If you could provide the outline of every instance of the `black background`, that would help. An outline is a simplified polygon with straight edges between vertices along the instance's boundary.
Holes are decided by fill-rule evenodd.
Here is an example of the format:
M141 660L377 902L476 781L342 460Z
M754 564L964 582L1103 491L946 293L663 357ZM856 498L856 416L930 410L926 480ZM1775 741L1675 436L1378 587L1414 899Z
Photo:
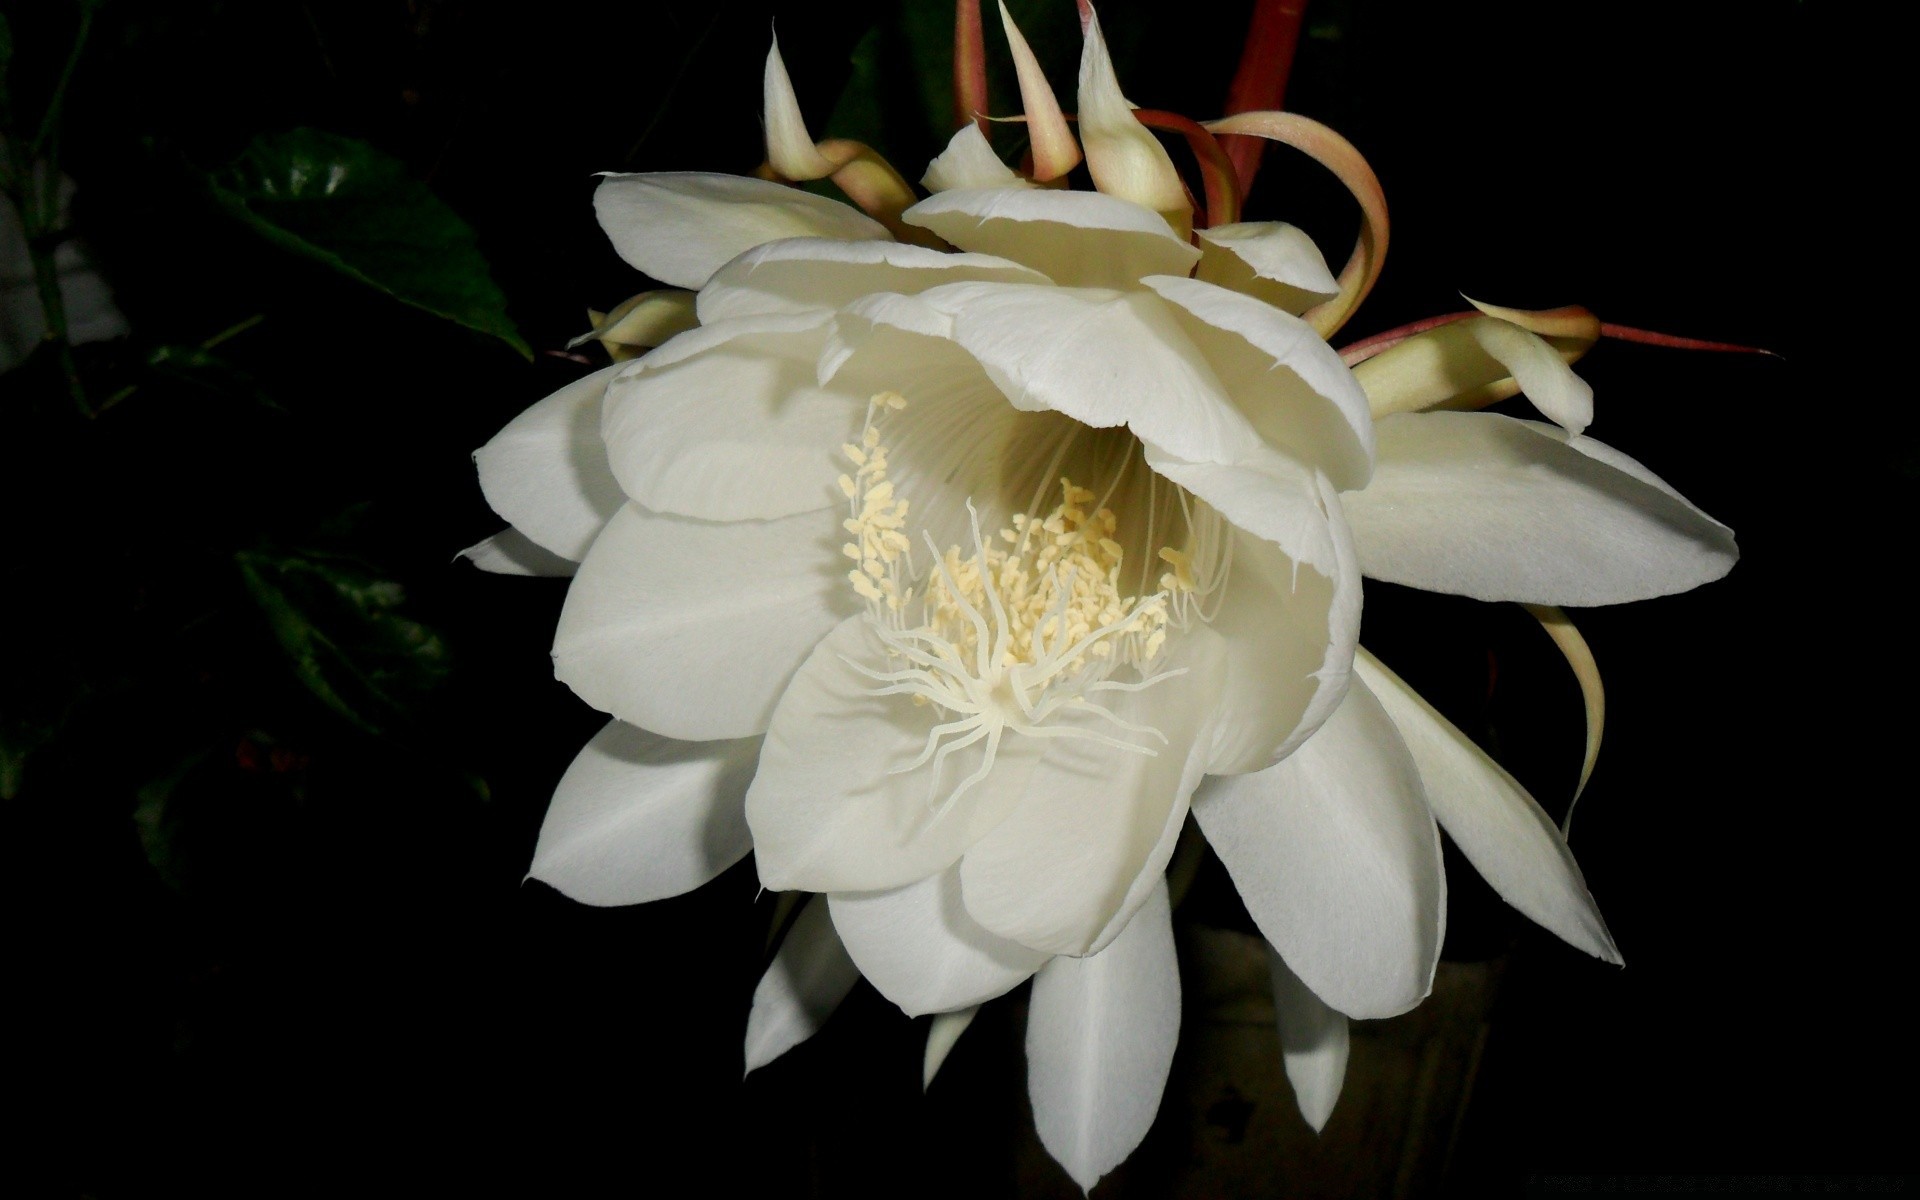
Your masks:
M70 459L8 446L12 593L67 610L66 623L10 622L10 636L133 655L100 594L139 586L159 557L203 551L268 488L375 503L362 546L389 564L453 648L453 679L427 713L429 753L371 749L246 682L270 663L223 664L220 709L231 730L302 729L300 787L235 771L192 888L163 884L135 836L129 747L170 716L132 702L107 708L6 815L21 881L14 904L16 1101L30 1112L37 1186L60 1195L689 1194L735 1186L786 1194L994 1195L1023 1120L1017 1028L985 1018L932 1096L919 1098L919 1025L862 988L817 1040L742 1084L738 1045L770 909L745 865L694 895L634 910L591 911L521 879L551 784L600 720L551 679L545 651L564 585L484 576L447 559L493 529L467 456L511 415L584 369L544 352L531 363L280 260L150 185L169 158L212 164L257 131L308 124L364 137L402 157L475 227L525 338L547 352L638 285L591 221L593 170L754 167L766 4L388 4L109 4L115 34L77 79L69 163L90 237L136 330L204 312L208 332L291 278L306 307L263 326L253 366L302 398L292 422L202 421L180 457L157 463L137 422ZM1910 602L1896 590L1914 470L1904 337L1880 325L1898 305L1901 203L1877 176L1874 82L1887 34L1848 11L1804 3L1382 5L1354 0L1311 8L1288 104L1345 132L1378 169L1394 218L1386 276L1342 341L1462 306L1458 294L1521 307L1579 303L1618 323L1767 347L1780 357L1697 354L1605 343L1580 368L1597 390L1595 436L1634 454L1738 532L1744 557L1729 578L1684 596L1578 615L1609 683L1609 735L1572 842L1628 964L1605 968L1514 918L1454 859L1449 958L1511 953L1510 971L1450 1187L1502 1195L1536 1173L1885 1172L1911 1168L1912 1006L1896 975L1912 952L1908 875ZM1370 586L1365 640L1480 736L1557 812L1579 757L1578 694L1525 614ZM1137 103L1212 116L1224 92L1244 5L1114 6L1106 21L1150 30L1123 84ZM876 4L785 8L777 26L805 108L821 129ZM1333 185L1271 151L1249 214L1303 224L1338 262L1355 218ZM17 5L17 47L71 18ZM486 800L446 779L453 762L486 780ZM895 153L909 176L930 146Z

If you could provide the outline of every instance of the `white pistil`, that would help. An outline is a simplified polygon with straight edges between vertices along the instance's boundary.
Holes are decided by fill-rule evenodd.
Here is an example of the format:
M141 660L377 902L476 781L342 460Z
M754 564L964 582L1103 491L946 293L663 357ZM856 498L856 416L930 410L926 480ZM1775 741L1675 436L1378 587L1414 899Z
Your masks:
M1056 474L1066 449L1064 441L1044 477L1058 479L1062 501L1038 516L1039 498L993 540L984 537L971 501L972 554L953 545L943 555L927 536L932 568L917 602L910 542L904 531L910 506L887 479L887 449L881 442L880 421L907 404L897 392L873 396L859 443L842 447L854 470L837 481L850 506L844 554L857 565L847 575L897 669L879 670L845 658L848 665L878 684L869 695L904 695L953 717L932 726L920 754L895 774L931 765L928 802L937 817L988 776L1006 732L1029 737L1083 739L1131 753L1154 757L1167 737L1149 725L1128 722L1091 696L1137 692L1184 673L1185 668L1155 671L1170 629L1213 618L1230 562L1231 543L1213 510L1203 507L1198 521L1183 490L1178 493L1189 538L1185 550L1162 548L1158 556L1171 566L1153 595L1123 596L1119 590L1123 555L1116 514L1105 505L1119 487L1117 476L1091 512L1095 493ZM947 757L984 740L981 764L938 802L940 776ZM1063 713L1089 713L1129 736L1123 737L1052 719ZM1139 673L1133 682L1109 678L1122 665Z

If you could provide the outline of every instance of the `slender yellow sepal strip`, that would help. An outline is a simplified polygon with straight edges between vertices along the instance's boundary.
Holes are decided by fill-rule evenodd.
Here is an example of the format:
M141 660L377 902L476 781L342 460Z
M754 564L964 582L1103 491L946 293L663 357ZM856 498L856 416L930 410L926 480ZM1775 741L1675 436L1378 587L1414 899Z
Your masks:
M1134 116L1133 107L1121 92L1097 19L1088 7L1085 11L1086 30L1078 82L1078 125L1088 167L1097 189L1158 212L1182 238L1190 237L1193 225L1193 208L1186 189L1170 157L1155 135Z
M1494 316L1473 316L1412 335L1351 368L1367 395L1374 419L1400 413L1437 409L1478 410L1518 394L1521 388L1505 363L1490 352L1482 339L1486 327L1505 320ZM1568 362L1577 361L1593 343L1572 339L1541 338ZM1523 329L1529 338L1541 336Z
M1363 220L1353 253L1338 277L1340 292L1332 299L1302 314L1325 339L1344 325L1375 284L1383 264L1389 241L1389 224L1384 193L1370 165L1351 143L1328 127L1294 113L1271 111L1241 113L1205 124L1215 134L1246 134L1286 144L1307 154L1335 174L1359 203Z
M1013 57L1027 123L1033 164L1033 179L1043 183L1064 176L1082 161L1081 151L1039 63L1005 5L1001 3L999 7L1003 28Z
M633 358L698 325L694 293L680 289L660 289L640 293L626 300L607 313L588 312L592 331L572 339L567 346L572 349L591 341L599 341L615 362Z
M978 1005L963 1009L935 1014L930 1025L923 1060L923 1091L928 1088L959 1038L972 1022L978 1011Z
M878 153L860 142L835 138L815 144L807 128L776 42L769 52L763 79L763 107L766 132L767 161L759 172L760 176L800 182L829 178L862 210L886 226L898 240L939 247L945 244L928 232L900 221L900 214L919 199L909 183Z
M1588 643L1562 610L1553 606L1528 604L1522 606L1536 618L1567 660L1581 689L1585 708L1586 728L1586 747L1580 778L1562 826L1563 837L1569 835L1574 809L1592 774L1601 745L1605 716L1605 694L1598 667Z

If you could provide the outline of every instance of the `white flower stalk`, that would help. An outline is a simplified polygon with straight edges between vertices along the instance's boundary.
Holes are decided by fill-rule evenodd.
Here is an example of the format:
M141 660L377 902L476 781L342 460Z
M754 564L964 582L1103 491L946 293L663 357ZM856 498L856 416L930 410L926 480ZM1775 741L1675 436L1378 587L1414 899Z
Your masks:
M698 886L752 850L765 887L817 893L758 992L747 1041L750 1069L810 1035L859 973L908 1013L964 1014L1037 974L1028 1034L1036 1119L1047 1146L1084 1187L1132 1151L1158 1107L1180 1011L1163 870L1190 808L1276 951L1289 1068L1317 1125L1337 1098L1347 1019L1405 1012L1429 991L1445 918L1438 826L1519 909L1591 954L1618 958L1562 838L1529 796L1383 667L1357 653L1361 571L1417 586L1542 605L1608 603L1692 587L1731 563L1731 538L1636 463L1578 434L1592 407L1554 349L1492 309L1482 325L1412 345L1355 376L1309 323L1334 328L1369 286L1385 246L1384 207L1371 183L1360 250L1338 280L1299 230L1268 221L1183 233L1191 214L1166 154L1122 99L1094 25L1082 65L1080 131L1098 192L1038 187L1003 164L971 123L926 172L932 196L902 209L891 181L857 209L763 180L700 173L608 176L595 209L621 257L658 282L692 291L693 328L565 388L522 414L476 455L483 491L512 528L468 552L488 570L574 575L553 647L557 676L614 719L560 782L530 874L589 904L640 903ZM813 147L776 54L767 73L769 159L786 175L816 177L878 156ZM1321 149L1347 178L1372 177L1352 147L1308 121L1237 119L1236 131L1296 138ZM1023 97L1045 132L1044 172L1071 162L1037 67L1018 52ZM1476 412L1426 411L1523 389L1567 430ZM644 337L671 330L687 305L671 295L650 304ZM929 1076L966 1023L953 1016L927 1054Z

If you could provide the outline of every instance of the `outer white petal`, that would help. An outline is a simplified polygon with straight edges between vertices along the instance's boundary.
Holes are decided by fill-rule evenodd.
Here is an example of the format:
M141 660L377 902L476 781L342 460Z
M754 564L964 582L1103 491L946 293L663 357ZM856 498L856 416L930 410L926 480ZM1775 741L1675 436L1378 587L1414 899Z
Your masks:
M1312 990L1334 1008L1358 1018L1386 1017L1408 1010L1429 992L1441 942L1445 895L1437 828L1426 805L1418 772L1392 721L1372 694L1356 680L1331 718L1289 757L1257 774L1210 778L1194 799L1195 816L1262 932Z
M1313 240L1295 226L1278 222L1242 222L1196 231L1203 252L1194 277L1251 296L1295 315L1338 294L1338 284Z
M1011 261L981 254L949 253L899 242L849 242L805 237L769 243L745 253L719 270L700 293L697 304L701 324L761 313L838 309L872 293L915 294L945 283L972 281L1048 283L1046 276Z
M968 849L959 869L967 911L987 929L1037 950L1083 956L1098 952L1120 932L1160 878L1211 751L1212 726L1225 673L1225 643L1199 623L1173 639L1160 668L1187 672L1138 692L1105 692L1098 698L1123 721L1156 727L1167 741L1151 740L1158 754L1150 757L1078 739L1049 740L1045 757L1030 771L1019 806ZM1072 719L1090 729L1113 732L1107 723L1083 714Z
M622 368L616 363L573 382L525 410L474 454L481 489L491 507L534 543L562 557L579 562L598 533L626 499L609 466L600 431L601 402L611 378Z
M817 383L816 364L827 337L828 313L758 315L707 326L684 335L632 365L608 386L602 429L610 467L628 496L656 512L724 521L783 517L845 503L833 482L844 468L838 448L860 430L868 398Z
M1286 756L1314 733L1344 698L1361 618L1362 584L1350 539L1336 505L1329 505L1335 551L1334 569L1327 575L1301 568L1270 543L1244 532L1238 534L1231 582L1212 627L1230 643L1227 680L1210 772L1228 774L1260 770Z
M561 778L543 822L529 874L576 900L595 905L636 904L681 894L705 883L745 856L752 847L742 805L758 756L759 738L681 743L614 720L588 743Z
M1356 657L1355 669L1392 718L1419 769L1429 804L1439 821L1475 868L1516 909L1581 950L1618 965L1622 959L1588 890L1582 874L1558 828L1521 785L1391 671L1364 650Z
M578 563L544 549L513 528L509 527L459 552L456 557L466 558L481 570L493 573L524 576L570 577L577 571Z
M845 240L890 239L885 227L849 205L768 181L728 174L688 173L607 174L595 192L594 203L599 222L623 260L645 274L672 286L700 289L720 266L740 253L767 242L790 237L824 237Z
M1054 958L1039 972L1034 983L1027 1027L1028 1084L1037 1130L1043 1145L1084 1190L1131 1154L1153 1123L1169 1073L1180 1022L1179 978L1165 881L1160 880L1126 929L1103 952L1087 958Z
M1052 409L1093 427L1127 426L1139 437L1190 463L1253 462L1272 451L1229 399L1205 357L1181 329L1169 306L1152 293L1038 287L1014 284L964 283L933 289L919 299L952 319L952 339L972 354L1015 407L1030 410Z
M1020 176L1002 162L976 124L968 122L955 133L944 150L930 162L921 182L931 192L935 193L959 189L1032 188L1036 185Z
M1199 258L1199 252L1182 239L1156 213L1124 200L1096 192L992 187L944 190L904 211L902 220L929 229L960 249L1002 257L1032 267L1063 286L1133 288L1143 276L1163 274L1185 275Z
M1392 415L1377 423L1378 466L1369 488L1343 496L1364 574L1386 581L1482 599L1576 606L1619 603L1687 590L1726 574L1738 555L1730 532L1639 472L1616 467L1596 453L1572 447L1540 426L1489 413L1432 412Z
M588 703L632 724L687 740L743 737L764 731L788 679L822 637L853 607L841 570L835 514L822 512L763 522L715 523L655 514L631 503L620 511L596 541L569 590L554 641L555 673Z
M1233 524L1280 546L1291 558L1330 576L1338 573L1341 553L1335 527L1341 507L1338 498L1307 468L1280 452L1264 450L1248 456L1254 461L1229 464L1185 461L1149 441L1144 448L1146 462L1157 474L1176 483L1213 506Z
M964 910L958 871L951 869L920 882L883 892L833 894L830 907L835 927L864 977L911 1017L973 1006L1000 995L1029 978L1050 956L998 937L978 925Z
M947 792L933 792L929 770L898 771L920 755L931 727L943 719L929 706L915 706L905 696L872 696L878 684L851 664L887 671L885 652L864 614L847 619L819 644L794 677L775 711L746 804L762 884L777 890L856 892L897 888L942 872L1017 803L1038 750L1013 736L1004 740L990 775L942 814L936 811ZM949 788L979 767L980 745L952 754L941 773Z
M1286 1072L1294 1090L1296 1101L1304 1119L1317 1132L1322 1130L1340 1095L1348 1062L1350 1045L1348 1019L1321 1001L1287 965L1281 955L1269 945L1268 952L1278 1030Z
M801 911L755 991L745 1036L745 1071L751 1073L817 1033L859 980L859 973L834 931L824 898L813 897Z
M1337 354L1306 322L1252 298L1198 280L1166 276L1142 280L1176 308L1183 330L1202 351L1234 403L1266 440L1326 473L1341 490L1363 487L1372 473L1374 450L1373 420L1365 392Z

